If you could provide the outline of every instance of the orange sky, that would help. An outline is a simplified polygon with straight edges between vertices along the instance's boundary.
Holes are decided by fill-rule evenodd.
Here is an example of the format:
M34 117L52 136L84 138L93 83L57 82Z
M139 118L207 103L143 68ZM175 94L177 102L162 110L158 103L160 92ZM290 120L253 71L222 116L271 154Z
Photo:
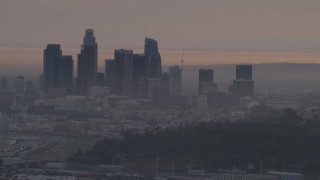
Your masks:
M266 63L279 62L302 63L320 63L320 53L309 53L287 52L220 52L198 51L189 51L185 50L184 63L185 65L200 64L226 64L249 63ZM42 65L43 57L43 49L11 48L0 48L0 64L20 65L33 64L38 66ZM162 57L163 65L167 65L180 64L182 56L182 52L174 51L160 51ZM113 50L99 50L99 67L104 66L104 59L113 59ZM63 50L63 54L69 54L73 55L74 60L76 61L76 54L80 52L77 50ZM136 50L135 53L141 53L141 50Z

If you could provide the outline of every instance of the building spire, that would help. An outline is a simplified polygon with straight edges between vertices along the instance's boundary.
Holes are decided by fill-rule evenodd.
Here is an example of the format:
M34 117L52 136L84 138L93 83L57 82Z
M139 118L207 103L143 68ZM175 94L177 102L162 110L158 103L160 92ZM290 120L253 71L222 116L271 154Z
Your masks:
M92 29L86 29L84 38L83 39L83 44L86 45L94 45L96 44L96 40L94 34L94 30Z

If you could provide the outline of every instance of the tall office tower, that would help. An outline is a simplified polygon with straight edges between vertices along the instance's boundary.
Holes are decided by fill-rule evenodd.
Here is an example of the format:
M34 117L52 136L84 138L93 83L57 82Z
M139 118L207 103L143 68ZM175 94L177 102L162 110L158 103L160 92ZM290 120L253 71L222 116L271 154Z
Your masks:
M78 82L77 82L79 94L84 95L88 95L88 91L90 84L94 84L96 82L97 78L97 60L98 46L95 39L94 35L94 31L92 29L88 29L85 31L85 35L83 40L83 44L81 47L81 51L79 55L78 53L78 69L77 74Z
M237 65L236 68L236 80L234 80L230 90L232 94L235 98L239 99L240 97L253 96L254 92L254 82L252 79L252 65Z
M176 66L169 67L169 80L170 94L174 96L181 96L182 94L182 70L178 65L174 65Z
M199 87L198 85L199 91L199 95L204 94L206 94L212 92L217 91L217 84L213 82L213 69L199 69Z
M92 29L86 29L84 38L83 39L83 44L86 45L96 45L96 40L94 34L94 30Z
M169 73L167 72L163 72L165 73L162 73L160 80L160 84L163 85L170 87L169 86Z
M60 79L60 87L65 88L66 88L67 93L71 93L72 91L73 86L74 70L74 65L73 61L72 56L68 55L65 55L61 57L61 62Z
M128 50L120 49L114 51L115 65L115 93L119 95L123 95L128 97L132 97L133 95L133 50Z
M101 72L98 72L97 75L97 85L101 87L105 85L105 74Z
M232 85L232 89L231 90L234 97L238 98L243 97L250 96L252 97L254 93L254 81L250 80L246 80L240 79L242 80L234 80Z
M150 38L146 38L145 41L145 45L144 52L148 59L149 63L148 73L149 77L156 78L160 78L162 73L162 69L161 58L160 54L158 50L158 44L156 40Z
M133 57L133 85L134 97L138 97L139 95L139 81L143 78L148 76L148 60L146 56L142 54L134 54Z
M252 65L236 65L236 80L241 80L239 79L248 80L252 80Z
M110 88L110 92L113 93L115 93L115 71L116 73L115 68L115 60L111 59L107 59L106 61L105 59L105 78L106 86Z
M25 84L24 77L22 76L18 76L15 81L15 92L18 94L23 94L25 91Z
M140 78L139 84L138 97L140 98L149 99L152 103L153 99L154 87L160 85L160 79L158 78L153 78L143 77L145 78Z
M60 83L59 85L60 75L59 77L60 72L60 68L61 64L60 65L61 60L62 52L59 44L48 44L46 49L44 51L44 67L43 74L44 92L47 93L50 88L54 88L59 87Z

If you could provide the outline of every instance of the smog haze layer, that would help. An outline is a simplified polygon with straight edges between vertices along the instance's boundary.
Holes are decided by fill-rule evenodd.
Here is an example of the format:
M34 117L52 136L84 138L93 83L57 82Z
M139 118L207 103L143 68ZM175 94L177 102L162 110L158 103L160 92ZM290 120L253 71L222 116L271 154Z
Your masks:
M164 65L179 64L182 57L182 49L185 48L185 64L215 64L248 63L286 62L303 63L315 63L320 62L320 22L318 22L320 2L315 0L302 1L298 0L286 0L280 1L274 0L264 1L246 0L236 1L232 0L218 1L205 0L197 1L188 0L160 1L137 0L123 1L113 0L109 1L97 0L90 1L82 0L57 1L41 0L30 0L26 1L13 0L2 2L0 9L0 22L1 26L0 33L0 63L4 65L39 66L37 73L41 71L41 67L44 49L48 43L58 43L62 45L64 54L71 54L75 58L80 49L84 29L90 28L94 29L99 47L99 66L103 67L103 59L113 58L113 49L120 48L133 49L137 52L143 52L144 36L155 38L159 43L159 48L162 55ZM13 68L6 66L6 70L17 71Z

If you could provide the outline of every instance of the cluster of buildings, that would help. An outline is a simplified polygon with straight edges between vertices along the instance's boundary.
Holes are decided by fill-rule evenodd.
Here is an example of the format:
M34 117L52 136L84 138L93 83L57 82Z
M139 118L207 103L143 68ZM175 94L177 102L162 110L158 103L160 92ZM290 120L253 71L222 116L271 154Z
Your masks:
M192 107L202 110L208 110L240 108L247 110L254 106L262 104L275 108L282 109L288 108L299 109L300 105L297 100L292 101L284 100L280 101L279 98L269 99L259 96L255 92L255 83L253 80L253 69L252 65L243 64L235 66L236 76L229 87L228 92L218 90L218 86L214 79L214 70L209 68L205 69L199 69L198 74L198 94L184 94L183 85L183 65L174 65L169 67L167 72L162 71L162 63L157 41L150 38L145 38L144 54L135 54L133 50L121 49L114 50L114 55L113 59L105 59L104 72L98 72L98 46L93 29L86 29L80 51L76 58L78 63L74 62L75 57L63 54L60 44L48 44L43 53L43 72L40 76L38 83L24 78L23 76L16 77L12 83L14 91L10 90L7 77L2 77L0 81L0 105L3 107L13 107L13 109L21 109L31 106L51 105L60 110L83 110L83 107L95 107L106 109L116 106L129 106L142 105L146 104L157 107ZM69 99L77 99L82 102L80 103Z
M98 72L98 46L93 29L86 29L80 52L77 56L77 63L74 62L74 57L63 54L60 44L48 44L43 53L43 72L40 76L38 84L31 80L27 80L22 76L18 76L14 81L14 91L8 90L8 81L6 77L2 77L0 84L0 92L2 96L0 100L2 106L20 106L30 105L39 99L48 99L52 100L63 99L69 96L81 96L87 98L100 99L107 98L115 99L124 97L133 100L138 100L143 99L156 106L166 107L169 105L192 106L202 109L231 106L239 103L240 97L252 97L254 93L254 82L252 79L252 65L236 65L236 77L229 89L229 93L218 91L218 87L214 80L214 73L213 69L199 69L198 94L193 96L184 94L182 85L183 73L183 66L176 65L169 67L168 72L162 72L161 56L159 52L157 40L149 38L145 38L144 54L135 54L133 50L121 49L114 50L114 58L105 60L104 72Z
M214 73L213 69L199 69L198 92L198 96L193 96L193 105L201 109L202 109L233 106L239 104L242 98L250 97L254 97L254 82L252 79L252 65L236 65L236 77L232 84L231 86L230 84L228 93L220 91L218 91L218 85L214 81Z
M112 101L119 99L127 98L131 101L142 102L139 100L146 100L150 105L154 105L158 107L179 106L192 106L199 109L214 109L234 107L241 107L247 109L253 106L261 104L275 108L281 109L290 108L296 109L300 108L300 99L294 99L298 96L291 97L281 100L286 94L281 94L280 97L272 98L269 92L268 97L256 96L255 89L255 83L253 80L253 69L252 65L236 65L235 69L236 75L227 92L219 91L217 83L214 82L214 69L199 69L198 76L198 94L185 94L183 87L183 65L175 65L168 68L168 73L162 70L161 56L159 50L157 41L150 38L145 38L144 52L141 54L134 53L133 50L121 49L114 50L114 55L113 59L105 59L104 72L98 72L98 44L92 29L87 29L85 33L79 54L75 57L63 54L60 44L48 44L43 53L43 72L40 76L39 81L30 80L20 75L13 80L11 84L14 88L9 88L10 82L5 76L1 77L0 84L0 105L6 107L10 106L21 107L34 104L35 100L55 100L60 101L68 96L80 96L89 99L100 99ZM319 105L315 98L310 97L306 103Z
M83 40L83 44L81 47L81 51L77 58L77 75L74 79L74 65L72 56L62 54L61 48L59 44L48 44L44 52L44 68L40 83L41 88L48 98L64 97L66 95L80 95L88 97L94 97L112 94L134 99L147 99L154 104L164 106L171 103L176 104L189 104L188 96L184 96L182 92L182 67L177 65L171 66L168 73L162 71L161 56L158 49L158 44L156 40L149 38L145 39L144 54L134 54L133 50L119 49L114 50L114 59L107 59L105 62L105 73L97 72L97 68L98 64L97 60L98 46L92 29L87 29ZM254 92L254 83L252 79L252 65L237 65L236 70L236 78L230 88L231 95L237 99L240 97L252 96ZM196 101L202 107L206 107L206 99L204 95L208 98L212 93L217 92L217 84L213 82L213 69L199 69L199 96Z
M198 69L198 94L189 96L184 94L182 85L183 73L183 66L176 65L169 67L168 72L163 72L161 58L156 40L149 38L145 39L144 54L135 54L133 50L121 49L114 50L114 58L105 60L104 72L98 72L98 45L92 29L86 29L81 50L77 57L77 63L74 63L74 56L64 55L59 44L48 44L43 53L43 73L39 79L39 84L20 76L16 77L13 82L13 91L9 87L9 80L5 77L0 78L0 158L6 158L5 164L9 162L28 162L33 159L45 161L64 159L85 143L93 145L96 141L105 138L120 138L122 130L129 130L142 133L145 129L156 127L167 128L179 127L184 124L201 122L205 121L238 120L246 115L239 106L248 108L255 105L259 105L263 100L255 97L252 65L236 65L236 76L227 92L218 91L218 86L214 79L214 69ZM226 175L220 174L211 174L209 178L220 180L228 179L241 180L252 179L251 176L227 173ZM266 102L267 105L281 108L289 106L295 108L297 104L284 102ZM309 111L303 115L313 117L319 113L319 109Z
M156 102L170 99L170 95L181 96L181 85L182 71L179 66L170 67L170 73L162 73L161 55L158 50L158 44L156 40L149 38L145 39L144 54L134 54L133 50L119 49L114 50L114 59L107 59L105 62L105 73L97 72L97 68L98 64L97 60L98 46L92 29L87 29L83 40L83 44L81 47L81 51L77 58L77 75L74 79L74 64L72 56L62 54L61 48L59 44L48 44L44 52L44 65L43 74L40 79L40 87L48 98L64 97L66 95L79 95L89 97L101 96L109 94L113 94L130 98L145 98ZM162 98L154 98L160 96Z
M131 98L144 96L147 95L144 89L153 86L160 85L162 74L161 57L158 51L158 44L154 39L146 38L144 54L134 54L133 50L117 49L114 52L114 59L107 59L105 62L105 73L97 72L98 63L97 59L98 55L98 46L92 29L87 29L83 40L83 44L81 47L81 51L77 58L77 74L75 79L74 76L74 65L72 56L66 55L62 55L62 51L59 44L48 44L46 49L44 51L44 64L43 75L40 81L41 87L48 97L60 94L64 92L69 95L76 95L89 96L94 92L101 91Z

